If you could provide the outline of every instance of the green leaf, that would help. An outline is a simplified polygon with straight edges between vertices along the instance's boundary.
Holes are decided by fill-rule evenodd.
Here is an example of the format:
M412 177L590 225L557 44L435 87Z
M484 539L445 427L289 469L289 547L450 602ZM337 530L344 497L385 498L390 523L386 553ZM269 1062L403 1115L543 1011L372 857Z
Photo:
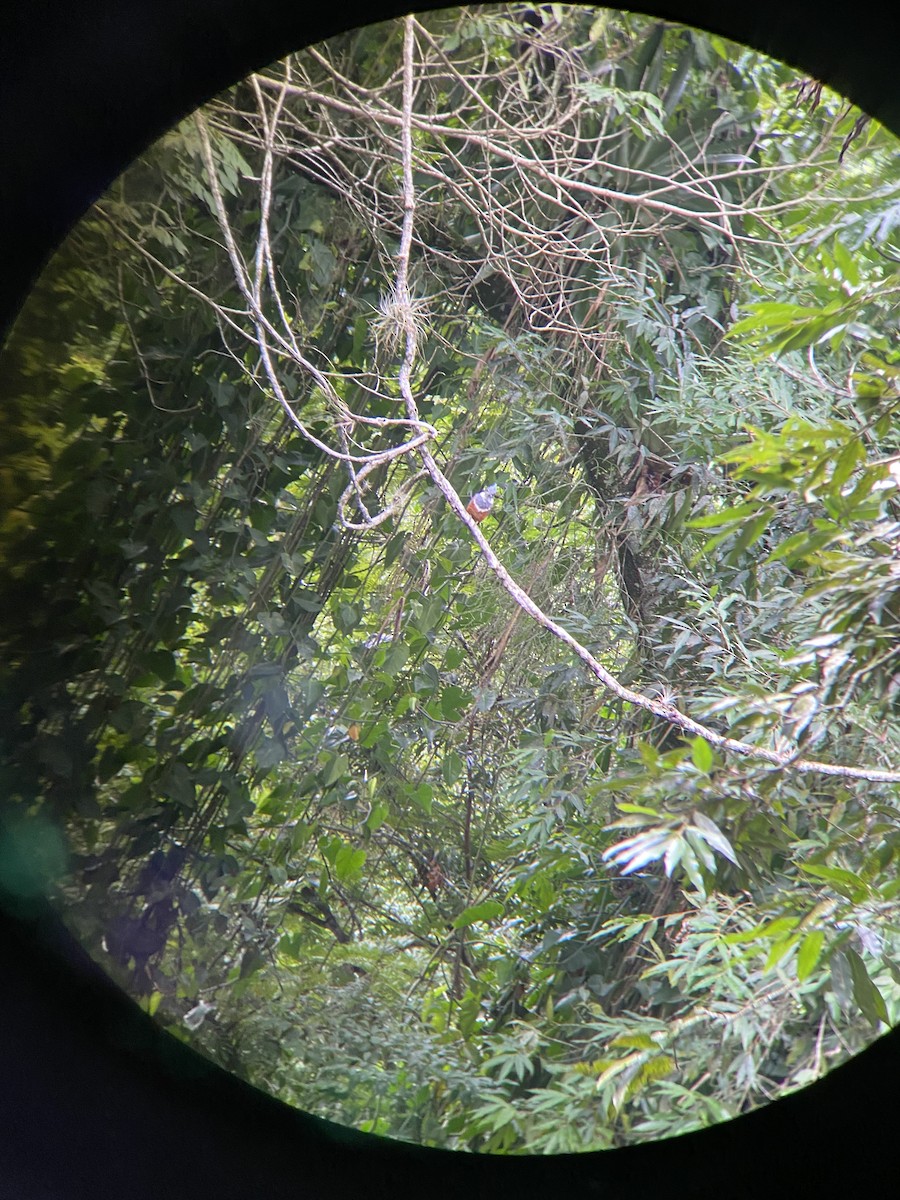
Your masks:
M638 1033L634 1034L619 1034L608 1043L610 1047L635 1049L640 1050L657 1051L659 1047L658 1043L646 1033Z
M244 951L241 960L239 978L244 979L256 972L266 965L266 960L262 953L255 947L250 947Z
M686 848L685 842L679 838L671 842L665 853L663 862L665 873L668 878L672 877L675 870L681 861Z
M389 814L389 810L387 806L380 802L376 802L372 807L371 811L365 822L366 827L371 831L375 831L381 827Z
M771 946L764 965L764 971L768 972L790 953L791 950L795 947L799 940L799 934L792 934L777 940Z
M825 935L823 930L813 930L804 937L797 955L797 973L798 981L802 982L811 975L819 960L824 942Z
M767 531L772 519L772 509L766 505L757 515L743 522L733 545L728 553L735 559L757 541Z
M415 805L429 817L432 813L434 790L427 782L423 782L413 788L410 788L407 793Z
M424 662L419 667L412 681L412 688L415 693L423 696L433 694L440 685L440 675L433 663Z
M468 927L479 922L489 922L501 916L504 911L504 905L498 901L488 900L467 908L453 920L452 925L453 929L460 929Z
M193 809L196 798L196 787L193 775L186 765L176 761L168 766L161 777L161 788L164 794L170 798L181 807L187 809Z
M846 869L821 866L816 864L808 865L801 864L800 869L803 873L831 884L838 893L856 902L860 901L868 897L870 893L870 889L860 876Z
M415 628L422 633L428 633L436 626L447 610L446 600L439 594L435 593L422 602L414 622Z
M684 833L684 839L690 846L705 869L711 876L715 876L716 865L714 856L706 838L693 828L688 828Z
M795 929L801 918L790 916L776 918L768 922L763 922L751 929L724 935L723 941L727 944L742 944L774 938L778 938L786 932Z
M387 675L392 676L399 674L408 661L410 653L406 643L400 642L394 644L389 648L382 648L376 653L375 662L376 666L381 668Z
M169 650L159 650L149 651L137 657L136 664L141 670L149 673L161 683L168 683L176 677L177 671L177 664L174 654Z
M864 1016L875 1026L881 1023L887 1024L889 1020L886 1004L882 995L870 976L860 955L850 947L845 947L843 952L849 965L852 980L853 996Z
M453 751L448 751L441 760L441 772L443 780L448 787L452 787L459 779L462 775L464 768L462 757Z
M367 858L366 851L360 848L354 848L347 844L343 844L337 851L333 860L333 867L336 878L341 882L348 882L360 875Z
M342 603L337 605L333 613L333 617L336 628L343 632L350 632L358 625L361 618L361 611L359 606L351 603Z
M440 700L443 719L455 723L463 718L472 705L473 699L471 692L456 685L447 685L441 691Z
M729 529L756 515L759 510L759 505L751 502L747 502L723 509L706 516L691 519L686 524L689 528L702 529Z
M348 755L342 753L332 754L322 773L322 786L328 788L349 773L349 759Z
M259 767L266 771L270 770L279 763L285 760L287 756L285 748L281 741L277 738L263 737L254 749L254 756Z
M695 812L692 817L693 826L697 833L701 837L717 852L734 864L738 865L737 857L730 843L714 822L703 813Z
M691 757L694 764L701 773L708 774L713 764L714 758L712 749L709 744L704 738L698 736L691 739Z
M602 857L604 861L612 860L624 875L629 874L663 857L673 840L678 839L680 835L669 827L648 830L631 838L625 839L604 851Z

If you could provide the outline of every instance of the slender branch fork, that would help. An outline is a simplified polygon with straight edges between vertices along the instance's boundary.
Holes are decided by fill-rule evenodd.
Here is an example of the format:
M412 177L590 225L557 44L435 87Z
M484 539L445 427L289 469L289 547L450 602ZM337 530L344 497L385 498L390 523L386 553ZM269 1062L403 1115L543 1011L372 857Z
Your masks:
M256 254L252 276L242 257L233 233L219 182L207 123L202 114L197 113L196 122L217 218L236 283L246 303L265 376L272 393L290 421L306 440L326 454L346 464L351 475L351 483L341 499L341 511L354 491L365 517L363 522L343 521L349 527L363 529L380 523L399 508L414 481L409 479L386 509L372 518L363 505L361 484L367 474L399 458L407 456L429 438L436 436L436 429L420 419L376 418L352 413L328 378L301 352L281 298L268 229L274 156L274 131L284 95L279 95L273 115L268 116L258 86L256 92L265 134L264 162L260 182L260 220ZM284 390L275 358L287 358L310 377L335 412L338 433L343 448L339 450L316 437L300 419ZM415 435L409 441L381 450L355 454L349 451L350 433L357 424L381 427L407 427ZM279 327L275 326L264 310L264 287L268 290L279 317ZM244 331L229 315L227 323Z
M340 395L328 373L315 365L301 348L283 303L269 230L277 131L286 97L296 92L288 71L282 82L257 76L251 81L259 111L263 164L260 177L260 212L256 251L251 265L245 261L233 232L219 181L209 125L202 113L196 116L202 156L208 177L213 206L234 278L244 303L243 309L222 305L163 264L122 229L118 231L160 271L213 309L219 322L257 349L267 390L303 438L325 454L345 464L351 479L339 502L339 521L350 530L372 529L400 511L419 480L428 477L470 533L502 587L523 612L571 650L598 682L618 698L730 754L770 764L774 769L883 783L900 783L900 772L817 761L789 752L780 752L720 734L672 705L637 692L620 683L584 645L544 611L510 575L437 462L428 444L437 438L437 429L422 419L410 385L417 347L416 307L410 292L410 262L414 240L417 200L413 176L413 129L423 134L444 129L417 118L414 112L416 18L404 18L401 113L382 116L399 129L402 173L402 218L391 301L403 329L403 353L396 378L406 417L386 418L352 412ZM323 441L301 420L283 386L278 364L285 361L302 370L334 413L338 447ZM418 456L423 467L406 478L383 508L373 515L363 502L368 476L378 468ZM406 440L396 445L354 453L350 448L358 427L405 430ZM545 167L539 173L545 182L566 189L568 181ZM626 199L677 214L680 210L655 199ZM346 510L353 499L361 517L351 521ZM268 109L263 89L277 91L272 107ZM454 137L464 136L459 129L452 129Z

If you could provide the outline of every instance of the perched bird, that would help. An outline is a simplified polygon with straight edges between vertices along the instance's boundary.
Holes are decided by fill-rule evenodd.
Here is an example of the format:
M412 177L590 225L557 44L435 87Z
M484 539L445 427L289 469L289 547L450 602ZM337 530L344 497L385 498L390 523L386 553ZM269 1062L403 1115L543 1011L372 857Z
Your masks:
M494 504L495 496L498 489L498 484L492 484L482 490L474 493L467 505L467 511L475 521L481 523L490 512Z

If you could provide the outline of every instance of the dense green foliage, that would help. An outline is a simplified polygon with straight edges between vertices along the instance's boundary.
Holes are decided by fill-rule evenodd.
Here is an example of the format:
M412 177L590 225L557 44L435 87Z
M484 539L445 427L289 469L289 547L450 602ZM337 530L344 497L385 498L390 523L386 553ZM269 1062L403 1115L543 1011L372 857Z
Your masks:
M325 1117L433 1145L497 1152L591 1150L679 1132L738 1114L816 1078L900 1016L897 783L877 778L900 766L900 447L897 443L900 180L890 139L790 72L718 39L628 16L551 6L436 13L416 25L412 278L420 340L411 383L443 471L461 495L496 481L500 499L482 529L515 580L626 686L674 704L710 729L787 757L781 766L731 753L603 690L563 644L519 609L411 452L376 466L358 500L387 518L369 527L345 496L347 465L321 447L385 450L403 438L393 425L348 425L344 416L402 417L391 299L401 226L402 24L357 31L241 84L138 161L72 236L39 285L4 354L0 567L2 715L8 833L62 829L68 862L54 884L70 923L100 961L171 1029L260 1086ZM279 403L225 243L216 190L251 277L264 220L278 282L264 310L300 348L277 358L277 382L311 439ZM873 780L801 768L812 753L821 763L873 768ZM276 156L269 216L265 192L267 136Z

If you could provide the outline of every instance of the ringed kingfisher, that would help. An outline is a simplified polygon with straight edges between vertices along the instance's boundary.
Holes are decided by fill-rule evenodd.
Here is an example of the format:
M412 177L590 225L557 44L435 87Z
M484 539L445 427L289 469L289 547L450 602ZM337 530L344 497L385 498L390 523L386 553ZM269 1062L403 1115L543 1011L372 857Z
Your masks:
M467 505L467 511L478 524L485 519L491 511L494 504L495 496L498 489L498 484L492 484L473 494Z

